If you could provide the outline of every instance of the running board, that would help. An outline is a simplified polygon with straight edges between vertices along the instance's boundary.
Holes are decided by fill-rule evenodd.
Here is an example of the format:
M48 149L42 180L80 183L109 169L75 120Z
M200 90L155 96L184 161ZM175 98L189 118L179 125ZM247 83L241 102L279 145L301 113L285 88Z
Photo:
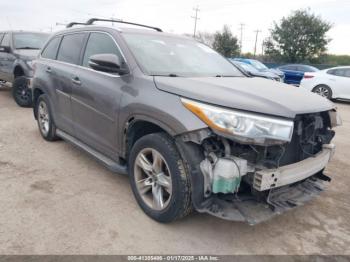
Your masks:
M115 173L126 175L127 173L127 167L122 165L107 157L100 153L68 134L61 130L57 129L56 132L57 136L61 137L65 141L69 142L80 149L88 153L105 166L111 171Z

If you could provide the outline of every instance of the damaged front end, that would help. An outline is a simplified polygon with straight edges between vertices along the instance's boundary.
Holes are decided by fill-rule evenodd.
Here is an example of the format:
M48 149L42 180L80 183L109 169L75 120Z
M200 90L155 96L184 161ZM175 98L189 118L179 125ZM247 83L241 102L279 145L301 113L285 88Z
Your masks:
M239 138L211 129L197 131L183 135L178 141L179 147L186 160L192 176L193 203L197 211L210 214L227 220L238 221L243 221L253 225L263 221L297 206L302 205L316 196L325 189L325 184L331 180L323 171L335 152L335 146L331 142L335 134L332 128L340 124L340 120L334 110L325 112L297 115L293 122L291 134L288 141L281 141L277 142L271 139L257 140Z

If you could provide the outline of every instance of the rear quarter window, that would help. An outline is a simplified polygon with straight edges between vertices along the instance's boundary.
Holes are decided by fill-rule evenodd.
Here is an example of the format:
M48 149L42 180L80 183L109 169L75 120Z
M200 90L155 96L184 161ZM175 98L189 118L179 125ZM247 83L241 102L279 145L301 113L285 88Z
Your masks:
M84 33L76 33L72 34L69 34L64 36L61 42L59 50L57 57L57 60L68 63L73 64L79 64L80 57L81 51L83 47L84 39L86 34Z

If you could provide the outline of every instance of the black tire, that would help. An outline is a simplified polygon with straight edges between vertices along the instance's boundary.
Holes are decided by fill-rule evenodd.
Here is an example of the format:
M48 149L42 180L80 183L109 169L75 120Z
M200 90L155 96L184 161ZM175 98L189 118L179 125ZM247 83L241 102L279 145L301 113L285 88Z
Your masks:
M171 137L164 133L157 133L153 134L147 135L138 140L132 148L129 158L129 175L131 187L135 197L139 205L146 214L153 219L159 222L166 223L171 222L184 217L191 213L192 209L191 192L191 184L189 175L185 168L183 161ZM135 162L140 152L146 149L153 149L160 153L164 160L170 172L171 182L171 194L168 200L167 206L161 210L157 210L149 206L144 200L136 185ZM152 186L151 195L153 196L153 188Z
M333 95L332 92L331 88L329 86L325 85L319 85L315 87L314 87L312 91L313 92L317 94L330 100L331 100Z
M22 107L31 107L32 105L32 96L31 91L29 88L29 81L26 77L22 76L14 79L12 90L13 97L17 104Z
M42 94L38 99L35 105L35 109L38 126L40 132L43 138L48 141L55 141L59 139L56 134L56 127L53 120L51 108L49 100L47 96L48 95ZM39 108L43 106L46 106L47 112L47 124L45 130L44 130L43 126L43 122L44 116L41 109Z

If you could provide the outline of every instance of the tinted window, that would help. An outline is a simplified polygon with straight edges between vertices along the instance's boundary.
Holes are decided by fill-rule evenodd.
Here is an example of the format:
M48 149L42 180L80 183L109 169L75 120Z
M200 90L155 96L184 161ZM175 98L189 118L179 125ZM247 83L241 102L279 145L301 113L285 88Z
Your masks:
M297 69L296 66L288 65L286 66L282 66L281 69L284 70L288 70L295 71Z
M42 53L42 57L50 59L56 59L57 53L61 38L59 37L55 37L57 38L52 39L46 47Z
M350 69L345 69L344 72L344 76L350 78Z
M348 69L340 68L338 69L333 69L328 71L327 73L333 75L338 76L347 77L348 72L347 74Z
M91 33L86 48L83 61L83 66L88 67L89 67L88 63L91 56L98 54L114 54L120 57L121 60L123 60L120 52L117 46L114 41L109 35L102 33Z
M6 33L1 43L1 46L8 46L9 48L10 44L10 34L7 33L7 35Z
M80 33L78 34L72 34L64 36L60 46L57 58L57 60L73 64L78 64L79 62L80 54L84 39L85 34L84 33Z
M298 69L298 71L305 72L315 72L319 71L318 69L312 66L305 66L301 65L297 67Z
M2 33L0 33L0 44L2 40L4 34Z

